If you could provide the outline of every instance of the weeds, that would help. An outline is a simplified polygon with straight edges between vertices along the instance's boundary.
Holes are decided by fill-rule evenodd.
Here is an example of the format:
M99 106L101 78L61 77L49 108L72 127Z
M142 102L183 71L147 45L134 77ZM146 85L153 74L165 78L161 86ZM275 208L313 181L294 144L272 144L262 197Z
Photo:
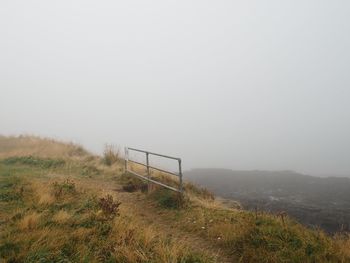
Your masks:
M107 197L100 198L99 202L99 206L103 213L106 219L112 219L117 216L119 215L119 207L121 204L121 202L115 201L114 201L112 196L110 195L105 196Z

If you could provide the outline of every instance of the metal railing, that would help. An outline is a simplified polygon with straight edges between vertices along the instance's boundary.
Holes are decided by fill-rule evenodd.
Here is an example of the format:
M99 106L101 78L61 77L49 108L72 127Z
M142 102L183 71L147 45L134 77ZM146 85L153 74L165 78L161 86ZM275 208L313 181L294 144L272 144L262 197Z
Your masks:
M181 193L183 192L183 187L182 176L183 178L182 169L182 163L181 158L174 157L142 150L128 147L125 147L125 171L130 173L142 179L147 181L164 187L173 191L175 191ZM149 160L149 156L151 155L161 157L169 159L176 160L178 163L178 173L173 172L169 171L153 166L150 165ZM179 187L177 188L167 185L161 182L155 180L151 178L151 169L159 171L165 173L173 175L179 177ZM137 152L144 153L146 158L146 164L134 160L130 160L129 157L129 151L133 151ZM143 166L147 168L147 176L141 175L130 169L128 164L129 162L137 164Z

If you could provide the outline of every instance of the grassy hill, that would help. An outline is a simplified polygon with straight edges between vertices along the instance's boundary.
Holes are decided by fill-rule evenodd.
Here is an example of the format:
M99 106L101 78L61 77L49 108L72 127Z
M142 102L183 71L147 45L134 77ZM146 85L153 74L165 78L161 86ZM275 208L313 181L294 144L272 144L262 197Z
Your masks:
M194 169L186 173L186 177L194 182L207 187L216 194L226 198L237 200L247 209L254 209L257 207L261 210L273 212L284 211L306 225L313 227L320 227L330 233L334 233L342 231L350 231L350 211L349 207L350 199L350 178L333 177L323 178L305 175L290 171L235 171L223 169Z
M238 205L230 208L215 200L209 191L188 183L185 187L185 195L182 199L175 193L153 186L146 192L145 183L124 172L122 162L116 158L93 156L81 147L45 139L21 136L23 137L0 137L0 262L170 262L345 262L350 262L350 239L346 235L329 236L320 230L310 230L284 215L278 217L265 213L257 213L241 210ZM153 176L172 184L177 184L172 178L160 173L152 173ZM142 169L135 165L134 169Z

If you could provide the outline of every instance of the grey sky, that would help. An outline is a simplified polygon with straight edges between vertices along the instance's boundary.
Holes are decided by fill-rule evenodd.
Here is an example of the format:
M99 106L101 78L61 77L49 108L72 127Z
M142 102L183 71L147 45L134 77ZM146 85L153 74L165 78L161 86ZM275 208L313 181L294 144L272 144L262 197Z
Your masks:
M345 0L273 1L140 1L27 1L1 0L0 5L0 133L5 135L25 133L36 134L74 141L83 144L90 150L100 152L106 142L143 148L184 157L185 168L202 167L220 167L236 169L291 169L309 173L323 173L350 174L350 76L349 72L350 52L350 2Z

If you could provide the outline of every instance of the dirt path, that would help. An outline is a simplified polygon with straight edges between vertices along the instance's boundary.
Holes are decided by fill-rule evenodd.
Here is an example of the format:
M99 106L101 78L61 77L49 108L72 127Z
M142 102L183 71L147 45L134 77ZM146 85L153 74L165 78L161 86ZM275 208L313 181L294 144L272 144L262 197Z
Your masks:
M238 262L233 257L219 247L213 242L190 232L180 229L170 220L160 214L163 213L151 202L145 200L144 194L138 193L131 193L123 191L121 186L114 182L112 183L98 181L94 181L93 184L99 187L102 191L114 196L126 206L129 210L131 209L133 214L144 221L146 225L150 225L161 233L164 233L176 241L190 248L194 251L203 252L217 258L217 262L228 263Z

